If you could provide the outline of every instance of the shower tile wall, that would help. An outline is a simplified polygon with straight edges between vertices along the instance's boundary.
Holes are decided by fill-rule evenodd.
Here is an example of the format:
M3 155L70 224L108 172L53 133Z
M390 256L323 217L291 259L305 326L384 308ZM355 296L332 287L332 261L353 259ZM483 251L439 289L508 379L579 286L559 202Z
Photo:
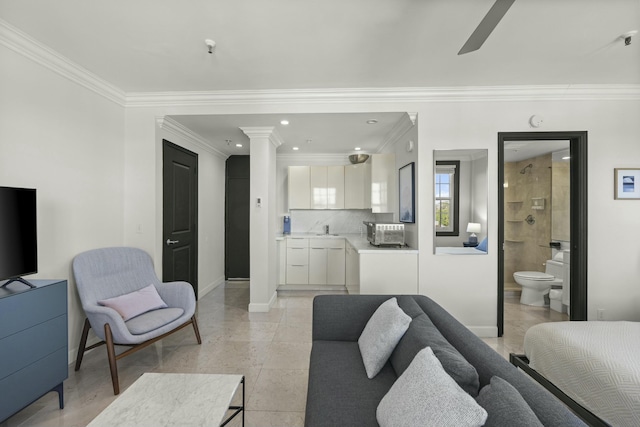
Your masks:
M505 234L505 282L510 283L514 282L513 273L517 271L545 271L544 263L551 257L551 250L549 244L551 237L551 154L516 162L505 163L505 180L508 185L505 189L505 222L504 226ZM532 209L532 202L533 198L543 198L545 205L543 210ZM534 224L528 224L525 220L529 214L536 220ZM531 163L531 168L523 169Z

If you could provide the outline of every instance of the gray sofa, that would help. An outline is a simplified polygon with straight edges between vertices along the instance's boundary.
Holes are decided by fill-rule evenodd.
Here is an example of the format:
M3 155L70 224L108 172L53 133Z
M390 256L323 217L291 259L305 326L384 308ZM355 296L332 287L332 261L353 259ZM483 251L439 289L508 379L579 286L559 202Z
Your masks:
M511 364L477 337L434 301L424 296L397 296L398 304L413 320L384 367L372 380L367 378L358 344L358 339L371 316L382 303L393 296L387 295L323 295L315 298L313 305L313 344L311 353L305 423L305 427L362 426L377 426L376 411L378 404L418 351L426 345L430 346L447 371L465 391L476 397L477 391L488 384L493 376L498 376L516 388L544 426L582 426L586 425L552 395ZM514 407L502 409L514 411ZM470 368L466 361L476 369Z

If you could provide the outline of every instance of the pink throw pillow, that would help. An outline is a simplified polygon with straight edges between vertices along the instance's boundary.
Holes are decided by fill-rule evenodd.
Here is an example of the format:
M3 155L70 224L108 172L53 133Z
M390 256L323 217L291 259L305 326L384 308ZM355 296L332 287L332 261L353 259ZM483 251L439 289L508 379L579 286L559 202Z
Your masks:
M126 321L141 314L157 309L167 307L166 303L162 300L153 284L150 285L137 291L131 293L108 299L98 301L99 304L116 310L122 317Z

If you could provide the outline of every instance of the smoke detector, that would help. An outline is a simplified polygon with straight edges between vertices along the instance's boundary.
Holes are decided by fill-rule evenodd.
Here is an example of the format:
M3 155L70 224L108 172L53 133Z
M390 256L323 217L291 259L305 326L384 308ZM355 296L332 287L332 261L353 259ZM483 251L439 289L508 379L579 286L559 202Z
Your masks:
M216 42L210 39L206 39L205 41L205 45L207 46L209 55L210 54L212 54L216 47Z

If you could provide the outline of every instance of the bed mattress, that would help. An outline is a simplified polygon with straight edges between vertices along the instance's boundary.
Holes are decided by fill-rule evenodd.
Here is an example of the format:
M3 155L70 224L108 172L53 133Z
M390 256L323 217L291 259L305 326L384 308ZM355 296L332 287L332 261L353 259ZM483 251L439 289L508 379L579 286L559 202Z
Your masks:
M541 374L577 402L613 426L640 426L640 322L592 322L557 322L540 324L532 327L525 333L524 350L532 368Z

